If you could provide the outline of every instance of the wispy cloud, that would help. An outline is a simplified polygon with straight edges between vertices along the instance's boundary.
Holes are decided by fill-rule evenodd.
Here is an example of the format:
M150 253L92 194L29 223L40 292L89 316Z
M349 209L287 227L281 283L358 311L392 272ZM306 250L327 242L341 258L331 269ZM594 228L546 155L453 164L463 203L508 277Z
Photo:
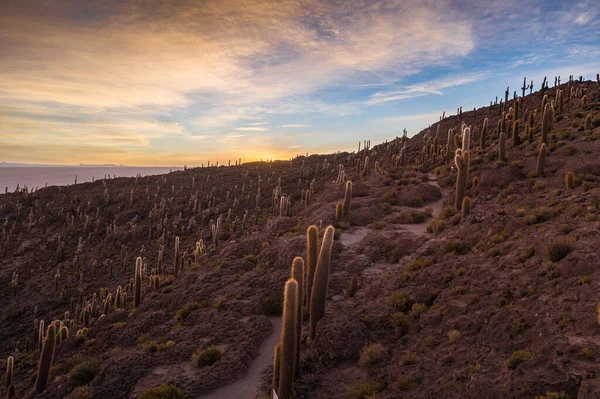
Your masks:
M489 77L489 72L476 72L463 75L445 77L407 86L399 86L387 91L381 91L374 94L364 103L368 105L374 105L392 101L396 101L430 95L433 94L442 96L445 89L479 81Z
M253 126L249 126L245 127L238 127L233 130L244 131L265 131L269 130L265 127Z
M283 124L278 127L283 128L301 128L308 127L308 125L304 124Z

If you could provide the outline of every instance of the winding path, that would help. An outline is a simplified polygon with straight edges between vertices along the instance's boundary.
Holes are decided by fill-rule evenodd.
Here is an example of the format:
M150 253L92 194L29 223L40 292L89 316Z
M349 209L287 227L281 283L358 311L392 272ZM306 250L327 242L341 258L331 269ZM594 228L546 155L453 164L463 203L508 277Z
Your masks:
M245 376L229 385L222 387L211 393L202 396L203 399L255 399L259 397L263 397L264 393L261 388L261 375L263 371L268 365L272 364L274 349L280 339L281 329L281 317L271 317L270 320L273 327L271 334L264 340L259 349L259 354L257 358L253 360Z

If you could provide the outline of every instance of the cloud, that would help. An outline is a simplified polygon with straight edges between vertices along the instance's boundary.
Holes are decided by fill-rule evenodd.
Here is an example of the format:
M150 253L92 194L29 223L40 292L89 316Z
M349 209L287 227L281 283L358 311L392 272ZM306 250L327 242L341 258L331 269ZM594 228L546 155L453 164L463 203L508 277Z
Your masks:
M238 127L233 130L244 131L265 131L269 130L265 127L251 126L247 127Z
M308 127L308 125L302 124L283 124L278 127L283 128L301 128Z
M442 90L486 79L491 75L487 72L476 72L463 75L450 76L407 86L402 86L383 92L378 92L372 95L365 103L367 105L374 105L392 101L396 101L401 100L425 96L433 94L439 95L443 95Z

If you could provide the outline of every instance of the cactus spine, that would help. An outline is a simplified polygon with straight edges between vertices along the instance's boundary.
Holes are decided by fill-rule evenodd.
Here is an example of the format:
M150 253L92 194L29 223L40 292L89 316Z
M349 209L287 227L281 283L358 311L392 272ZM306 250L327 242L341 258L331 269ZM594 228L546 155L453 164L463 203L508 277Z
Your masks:
M333 226L328 226L325 232L322 243L314 276L313 287L312 287L310 307L310 336L311 340L315 339L317 323L325 316L325 308L331 259L331 251L333 243L334 234L334 230Z
M457 210L461 209L463 199L465 195L466 187L467 183L468 175L467 175L470 164L470 154L468 150L462 151L457 149L455 157L455 164L458 170L456 184L456 189L455 206Z
M134 290L135 288L134 297L134 308L137 308L141 304L142 272L142 258L138 257L136 261L135 275Z
M505 145L506 140L506 136L504 132L503 131L500 135L499 146L499 157L501 161L506 161L506 143Z
M573 189L574 187L574 173L571 171L570 171L566 174L565 179L566 190L567 189Z
M302 326L302 313L304 297L303 291L304 289L304 278L305 270L304 260L300 257L295 257L292 264L292 271L291 278L297 281L298 286L297 297L297 308L296 312L297 316L296 323L296 344L295 375L296 379L299 375L300 349Z
M48 383L50 369L52 364L56 341L56 331L54 323L50 323L44 340L40 358L37 377L35 385L35 391L39 393L44 391Z
M306 287L305 294L306 302L306 306L310 311L310 305L313 281L318 257L319 250L318 243L318 230L316 226L312 225L307 229L307 252L306 259L307 257L306 268L306 281L305 285Z
M539 176L543 176L544 173L545 159L547 152L547 148L546 144L543 143L540 148L539 155L538 154L536 173Z
M346 187L344 199L343 204L343 215L348 215L349 213L351 203L352 193L352 184L351 180L346 182Z
M296 331L297 315L298 283L294 279L290 279L285 283L284 298L284 305L282 321L282 330L280 343L281 347L279 371L279 383L277 393L280 399L288 399L292 398L294 377L294 367L296 359L296 343L297 335Z

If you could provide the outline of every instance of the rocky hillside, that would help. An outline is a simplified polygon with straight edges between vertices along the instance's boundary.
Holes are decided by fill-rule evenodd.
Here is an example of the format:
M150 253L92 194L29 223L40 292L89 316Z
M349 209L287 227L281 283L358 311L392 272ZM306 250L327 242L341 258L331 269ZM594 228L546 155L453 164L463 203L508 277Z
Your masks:
M398 138L378 146L362 145L360 152L304 157L283 161L190 169L161 176L100 180L96 182L0 195L0 285L0 343L2 394L17 397L64 398L187 398L270 397L273 352L281 337L276 389L282 398L596 398L600 391L597 362L600 358L600 228L600 89L597 82L573 81L519 98L442 119L412 138ZM319 238L307 246L307 229L314 224ZM324 239L315 273L317 246ZM288 282L297 256L295 280ZM334 237L330 252L325 235ZM306 307L306 297L318 300Z

